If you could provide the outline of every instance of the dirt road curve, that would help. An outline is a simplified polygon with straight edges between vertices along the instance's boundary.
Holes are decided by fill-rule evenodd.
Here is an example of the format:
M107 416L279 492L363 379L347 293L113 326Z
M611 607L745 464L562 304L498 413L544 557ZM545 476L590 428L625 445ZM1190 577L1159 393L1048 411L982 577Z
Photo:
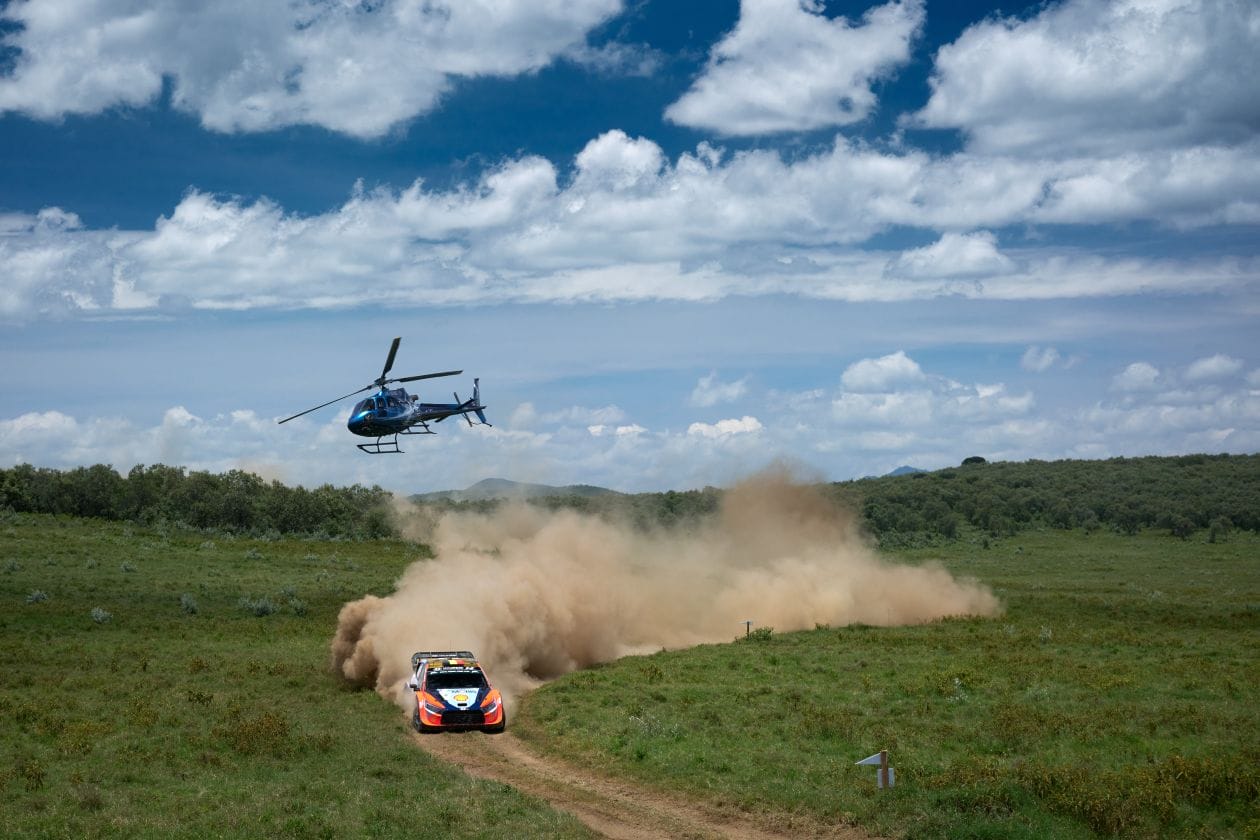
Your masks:
M599 834L619 840L650 840L654 838L777 838L828 837L849 840L868 840L869 835L845 826L802 825L795 821L778 826L759 823L739 813L723 813L714 808L641 788L631 782L604 777L589 770L535 754L510 733L493 736L478 732L413 735L419 746L442 760L461 766L472 776L498 781L545 800L559 810L569 812Z

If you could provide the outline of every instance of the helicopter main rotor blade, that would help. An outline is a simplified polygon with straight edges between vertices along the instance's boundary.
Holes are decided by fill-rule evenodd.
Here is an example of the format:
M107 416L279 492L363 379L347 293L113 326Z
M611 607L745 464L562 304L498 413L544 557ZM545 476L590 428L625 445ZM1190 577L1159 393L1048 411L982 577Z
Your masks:
M449 376L461 374L463 370L449 371L419 375L387 380L389 382L407 382L425 379Z
M374 383L342 396L296 414L279 421L278 424L282 424L296 418L312 412L345 399L356 394L369 390L377 386Z
M396 353L399 347L401 338L397 336L393 341L385 364L380 377L380 381L384 381L386 376L391 369L395 359Z

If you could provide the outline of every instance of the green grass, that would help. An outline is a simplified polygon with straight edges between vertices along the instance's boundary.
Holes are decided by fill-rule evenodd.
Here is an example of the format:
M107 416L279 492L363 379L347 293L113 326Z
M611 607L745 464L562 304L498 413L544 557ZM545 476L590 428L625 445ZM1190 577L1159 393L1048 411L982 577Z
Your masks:
M398 709L371 692L346 691L328 670L328 648L342 603L367 593L387 594L405 565L420 555L420 548L403 542L257 541L58 517L0 513L0 778L6 836L415 836L416 832L485 837L590 836L578 822L502 785L474 781L416 749Z
M1055 531L902 553L910 563L933 559L992 585L1006 604L1005 616L983 620L951 620L910 628L831 627L791 634L763 631L749 641L629 658L557 680L527 698L513 720L513 730L543 749L655 785L760 814L791 828L856 823L883 833L916 837L1260 836L1260 539L1242 532L1216 544L1145 533L1135 537ZM25 836L403 836L422 830L482 837L587 836L581 825L502 785L475 782L415 749L398 709L373 693L348 691L328 671L328 647L342 603L369 593L388 595L402 569L424 551L406 542L260 541L74 519L0 513L0 777L6 833ZM899 783L893 791L874 791L874 770L852 763L882 748L890 748Z
M778 818L827 825L853 822L892 834L916 837L1260 836L1260 541L1246 533L1220 545L1147 533L1135 537L1057 531L1028 533L984 547L966 540L937 550L904 552L903 560L939 559L958 574L973 576L993 586L1006 605L1005 616L982 620L950 620L909 628L828 628L626 659L555 681L531 695L515 719L516 732L539 746L653 784ZM888 747L899 778L894 791L876 792L873 770L853 762Z

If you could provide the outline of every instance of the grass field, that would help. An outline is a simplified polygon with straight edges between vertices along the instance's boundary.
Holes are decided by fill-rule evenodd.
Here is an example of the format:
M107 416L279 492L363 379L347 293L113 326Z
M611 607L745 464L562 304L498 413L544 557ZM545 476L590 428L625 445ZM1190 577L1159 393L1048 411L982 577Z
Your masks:
M999 619L946 621L912 628L823 628L791 635L762 631L749 640L626 659L559 679L526 698L512 729L538 747L657 785L767 815L785 826L855 823L890 834L919 837L1260 836L1260 540L1245 532L1215 544L1151 534L1036 532L982 546L965 539L943 549L902 554L911 563L933 558L994 586L1007 608ZM496 837L587 836L583 826L502 785L473 782L414 749L397 708L370 692L348 692L327 672L328 646L341 604L367 593L384 594L421 549L404 542L255 541L48 516L0 514L0 778L6 833L21 835L404 836L421 832ZM876 793L873 770L852 763L886 746L891 752L899 786Z
M1220 545L1147 533L1135 537L1056 531L1024 534L987 548L964 540L944 549L903 553L906 560L940 559L953 571L993 585L1007 607L997 619L951 620L910 628L825 628L785 635L762 632L745 641L627 659L553 682L529 697L515 731L543 749L571 755L664 788L683 790L744 809L827 826L847 822L914 837L1260 836L1260 542L1247 533ZM888 747L899 781L892 791L876 792L873 769L852 764Z
M439 764L409 742L402 714L374 693L345 691L328 671L328 647L342 603L368 592L385 594L418 549L403 542L256 541L161 531L93 520L0 514L0 780L6 836L295 836L312 837L449 835L506 837L589 837L582 824L502 785L476 782Z

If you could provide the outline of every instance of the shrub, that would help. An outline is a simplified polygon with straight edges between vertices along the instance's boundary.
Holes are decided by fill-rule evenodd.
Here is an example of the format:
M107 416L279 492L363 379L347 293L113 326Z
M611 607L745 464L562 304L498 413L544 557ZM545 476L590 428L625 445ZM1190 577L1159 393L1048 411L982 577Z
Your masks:
M766 626L753 629L746 635L745 640L747 641L764 643L770 641L774 632L773 627Z
M32 758L21 763L18 768L18 773L23 779L26 790L31 791L38 790L43 787L46 773L41 764Z
M192 595L188 593L183 593L180 597L180 607L183 612L188 615L196 615L198 612L198 606Z
M29 604L41 603L47 600L49 596L43 590L32 590L26 597L26 603Z
M237 752L248 755L261 755L268 754L281 757L291 754L295 748L290 738L288 721L274 712L266 711L255 717L247 717L238 719L226 726L216 730L214 734L229 743Z
M100 789L94 785L86 784L81 784L75 787L74 792L80 808L86 811L98 811L102 809L105 804L103 795Z
M1211 521L1209 528L1208 540L1211 544L1223 541L1227 536L1232 526L1232 522L1229 518L1222 516L1218 516Z
M112 614L101 607L97 606L91 610L91 617L94 622L98 624L108 623L112 618Z
M246 597L240 599L238 606L245 611L249 612L258 617L263 617L274 614L277 610L275 604L266 596L257 599L253 599Z

